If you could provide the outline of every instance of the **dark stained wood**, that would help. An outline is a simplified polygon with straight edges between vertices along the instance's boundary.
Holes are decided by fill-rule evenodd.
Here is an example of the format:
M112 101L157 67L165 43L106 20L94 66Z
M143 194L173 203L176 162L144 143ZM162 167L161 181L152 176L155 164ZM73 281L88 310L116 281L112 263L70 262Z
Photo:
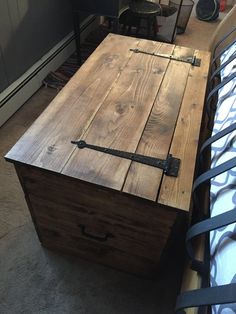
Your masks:
M152 109L155 98L164 76L170 60L157 58L143 54L138 54L134 53L130 61L122 72L116 84L103 104L97 114L83 138L89 143L93 143L97 145L133 152L135 151L143 132L146 123ZM90 150L85 149L80 151L75 151L62 172L63 174L93 183L119 190L121 190L130 165L130 161ZM172 53L173 46L145 40L143 40L138 45L139 49L164 53Z
M170 177L164 176L157 202L169 206L187 211L189 211L191 200L192 186L198 145L205 94L207 83L210 60L210 54L205 52L196 51L196 56L201 59L201 67L192 67L189 74L185 93L183 99L181 109L175 130L170 150L170 153L181 159L180 175L175 179Z
M89 240L82 239L59 230L54 227L53 229L41 228L41 232L43 235L43 246L50 249L65 253L76 255L85 259L92 260L98 263L126 271L130 273L137 274L144 277L153 279L156 277L158 270L158 264L152 262L143 258L131 255L124 252L116 249L112 247L108 247L101 243L95 243Z
M154 262L158 262L164 245L163 241L164 239L161 233L153 235L137 229L128 228L127 226L121 226L118 222L110 220L103 216L101 218L97 219L91 215L81 214L76 210L70 210L69 206L62 205L55 202L46 201L30 195L30 200L35 213L36 219L39 227L52 228L54 227L65 232L69 233L74 236L88 240L88 239L96 243L102 242L106 246L110 246L131 254L144 257Z
M122 225L146 230L152 234L158 233L158 228L162 228L160 230L164 235L166 228L170 227L176 216L176 211L160 206L157 207L155 203L150 202L115 191L105 189L95 185L85 184L81 181L68 177L55 174L54 173L31 167L24 165L17 164L16 169L25 190L30 195L34 195L40 198L57 202L70 206L76 206L80 205L81 210L87 206L92 212L96 211L119 222Z
M150 264L157 265L170 234L171 230L176 218L176 212L163 207L157 207L156 204L135 197L131 198L128 195L106 189L98 188L89 184L85 185L80 181L73 179L47 171L21 164L16 164L15 166L24 190L27 191L27 199L31 214L36 224L39 235L43 245L47 246L48 240L53 241L50 236L49 240L47 234L59 233L62 238L56 245L57 249L63 250L68 240L73 252L77 254L77 248L73 251L73 247L79 247L78 241L89 241L93 242L92 247L96 244L100 245L104 248L108 247L108 252L121 252L125 256L129 254L138 259L137 266L140 263L139 258L143 259L142 265L143 269L146 261L146 274L152 276L152 271L149 273ZM109 235L105 242L98 239L105 238L108 233ZM82 227L85 227L86 234L83 234ZM59 238L54 237L55 241ZM110 264L107 260L106 264ZM95 239L94 236L99 238Z
M130 37L123 41L121 40L122 36L116 35L108 35L101 45L97 48L95 53L90 56L80 69L73 77L67 85L57 96L48 107L27 131L19 141L5 157L10 160L17 160L21 162L46 169L52 170L56 172L60 172L75 149L75 148L70 142L74 139L81 137L89 126L101 105L122 71L126 66L132 54L129 50L130 47L137 47L139 40Z
M185 88L190 67L190 64L182 63L175 61L171 63L166 71L165 76L156 99L150 116L144 130L143 134L136 151L138 153L159 158L166 159L168 153L179 111L182 101L182 99ZM138 163L132 162L123 190L125 192L155 201L163 174L162 170ZM176 56L186 56L193 55L193 50L189 48L176 47L172 53ZM181 76L177 75L181 72Z
M7 160L14 163L40 240L44 246L65 252L69 252L108 265L139 274L151 276L157 271L158 263L170 237L177 218L181 211L189 212L191 192L209 63L209 54L168 44L116 35L109 35L32 126L6 156ZM87 149L79 150L70 140L83 139L93 144L165 159L169 152L182 161L178 178L164 176L162 170L113 156ZM195 54L201 58L201 67L194 67L189 64L140 53L136 54L129 49L137 47L142 50L182 56L191 56Z

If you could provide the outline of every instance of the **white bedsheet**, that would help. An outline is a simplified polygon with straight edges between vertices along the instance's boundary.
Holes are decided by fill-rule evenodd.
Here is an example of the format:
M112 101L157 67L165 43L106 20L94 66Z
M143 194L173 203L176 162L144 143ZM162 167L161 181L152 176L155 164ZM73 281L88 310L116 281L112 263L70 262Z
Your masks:
M210 233L211 267L211 285L214 286L232 283L236 283L236 223L234 223ZM236 208L236 167L212 179L210 191L211 197L211 215L212 217L225 212ZM219 92L217 107L212 135L227 127L236 121L236 77L223 87ZM227 135L213 144L211 150L211 154L212 160L211 167L215 167L228 160L236 156L236 130L229 135ZM212 306L212 312L219 314L232 314L236 313L236 304ZM221 71L221 81L236 71L236 60L234 60L229 64ZM231 55L236 53L236 44L234 44L221 56L221 63L224 63Z

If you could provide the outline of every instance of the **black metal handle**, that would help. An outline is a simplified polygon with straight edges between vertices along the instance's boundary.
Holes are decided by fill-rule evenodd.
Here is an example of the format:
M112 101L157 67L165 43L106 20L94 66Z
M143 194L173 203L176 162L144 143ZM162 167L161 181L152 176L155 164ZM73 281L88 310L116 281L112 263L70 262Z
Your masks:
M82 229L81 230L82 235L91 239L98 240L96 241L104 242L108 240L108 238L112 238L114 237L111 233L107 233L102 236L97 236L87 232L86 230L86 226L84 225L80 225L78 226Z

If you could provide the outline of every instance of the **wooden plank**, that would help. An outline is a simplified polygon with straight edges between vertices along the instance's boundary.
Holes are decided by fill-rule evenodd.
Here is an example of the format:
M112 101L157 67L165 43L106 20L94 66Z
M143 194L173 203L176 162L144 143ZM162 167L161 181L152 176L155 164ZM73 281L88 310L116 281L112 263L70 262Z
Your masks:
M75 148L70 142L73 139L81 136L89 126L100 106L109 93L112 86L128 62L132 53L128 50L131 46L136 47L140 40L129 37L124 40L118 35L109 35L101 44L69 82L66 86L54 99L48 107L5 157L10 161L17 161L57 172L60 172L64 165Z
M158 260L171 234L179 209L189 210L190 198L206 83L209 60L209 53L197 52L197 56L203 60L200 68L179 62L143 54L135 54L129 50L137 47L144 50L171 54L175 48L175 54L180 55L194 54L189 49L161 43L126 37L110 35L101 45L49 107L5 158L14 161L36 228L43 245L66 252L70 252L89 259L122 269L139 273L151 273L156 272ZM163 176L162 171L113 156L86 149L80 150L69 141L81 138L92 144L164 158L169 152L182 160L179 177L175 178ZM88 233L100 237L108 232L115 236L107 242L101 244L97 238L89 238ZM81 225L86 226L87 235L81 229Z
M100 188L94 185L84 183L78 180L38 168L20 164L16 164L16 169L26 196L29 208L41 242L46 247L66 253L70 253L108 265L142 275L152 276L157 269L160 256L165 246L176 217L176 213L159 207L154 203L143 201L121 193ZM87 232L100 234L106 230L115 235L113 241L106 244L82 236L79 227L81 223L88 227Z
M134 53L129 63L120 76L108 97L100 108L87 133L84 138L88 143L127 151L134 152L136 149L152 107L166 70L169 60L157 58L149 55ZM72 157L62 172L63 174L103 186L118 190L121 190L131 161L91 150L85 149L74 152ZM174 46L145 40L141 40L139 44L138 48L149 51L158 51L164 53L170 53Z
M150 234L150 236L158 236L161 232L163 237L167 238L169 233L168 231L172 226L176 218L176 212L150 202L121 193L82 182L78 180L39 169L24 165L16 165L17 172L26 195L30 195L38 197L42 199L62 204L75 211L82 214L93 215L96 219L107 217L108 221L113 221L131 230L138 230Z
M166 159L170 146L176 122L183 97L187 80L190 64L175 61L171 61L167 70L159 92L154 104L153 109L147 123L143 134L136 152L143 155ZM160 169L134 162L132 162L123 190L124 192L155 201L157 197L158 190L163 173ZM176 47L173 54L177 56L190 56L194 53L193 49L180 47Z
M149 231L147 224L145 229L138 226L121 223L121 221L116 219L116 216L111 212L109 216L106 213L98 211L95 207L87 206L83 204L72 205L71 203L65 204L55 200L54 201L40 198L34 195L29 194L29 198L32 204L36 204L37 208L41 208L35 213L40 216L41 215L47 216L47 213L50 217L49 218L61 219L69 221L83 220L89 224L93 224L94 220L99 225L103 225L116 230L115 232L120 232L121 227L123 234L132 234L132 237L142 237L142 239L148 247L148 241L152 245L151 239L156 239L161 236L165 238L169 236L171 225L167 226L162 223L159 228L156 229L155 232Z
M46 228L52 228L54 227L78 237L78 238L90 240L96 243L100 243L99 239L104 239L103 243L107 246L108 245L128 253L147 258L147 259L158 262L165 243L165 238L160 234L154 236L136 229L127 228L110 219L106 219L106 217L102 215L98 218L93 215L85 213L82 214L78 211L74 210L70 210L70 207L63 204L41 199L31 195L29 197L33 208L38 225L44 226ZM82 226L84 226L86 234L82 231ZM106 235L110 235L106 239ZM98 239L93 238L98 236Z
M188 290L193 290L201 288L201 276L195 271L191 270L190 265L188 264L185 271L183 278L183 280L181 292L190 291ZM196 308L191 308L185 309L185 313L188 314L198 314L198 308L194 307Z
M186 265L183 277L181 288L181 293L184 292L192 290L200 289L202 284L202 277L195 271L191 269L191 264L189 261ZM205 241L204 236L199 237L194 243L194 247L195 257L198 260L203 261L204 259L204 253ZM198 314L198 308L194 307L196 308L189 308L185 310L186 314Z
M208 74L210 58L210 53L201 51L196 51L196 56L201 59L201 67L192 67L190 71L185 93L171 146L170 153L174 156L181 159L181 163L179 175L177 178L164 176L157 202L172 207L181 209L189 212L190 207L192 187L198 142L205 96Z
M79 238L75 236L72 237L70 234L56 228L55 227L51 229L41 226L40 228L43 235L42 243L44 247L64 253L76 255L85 259L94 261L118 269L153 279L157 275L158 267L157 263L154 263L144 258L138 257L135 255L131 255L120 250L116 249L112 247L106 246L102 243L95 243L91 241Z

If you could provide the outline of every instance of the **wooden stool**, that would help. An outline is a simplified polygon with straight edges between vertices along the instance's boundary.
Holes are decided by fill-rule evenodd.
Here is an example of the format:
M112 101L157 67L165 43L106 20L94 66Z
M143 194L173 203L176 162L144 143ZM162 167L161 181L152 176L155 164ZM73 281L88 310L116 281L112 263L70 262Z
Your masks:
M142 19L146 20L147 26L147 36L149 39L151 32L151 28L153 25L154 37L156 37L158 29L157 20L156 21L156 16L160 14L161 10L161 7L157 3L149 1L143 0L134 0L130 1L129 6L131 13L132 19L136 21L135 25L130 24L132 23L128 23L128 34L130 34L132 25L136 27L136 36L139 32Z

